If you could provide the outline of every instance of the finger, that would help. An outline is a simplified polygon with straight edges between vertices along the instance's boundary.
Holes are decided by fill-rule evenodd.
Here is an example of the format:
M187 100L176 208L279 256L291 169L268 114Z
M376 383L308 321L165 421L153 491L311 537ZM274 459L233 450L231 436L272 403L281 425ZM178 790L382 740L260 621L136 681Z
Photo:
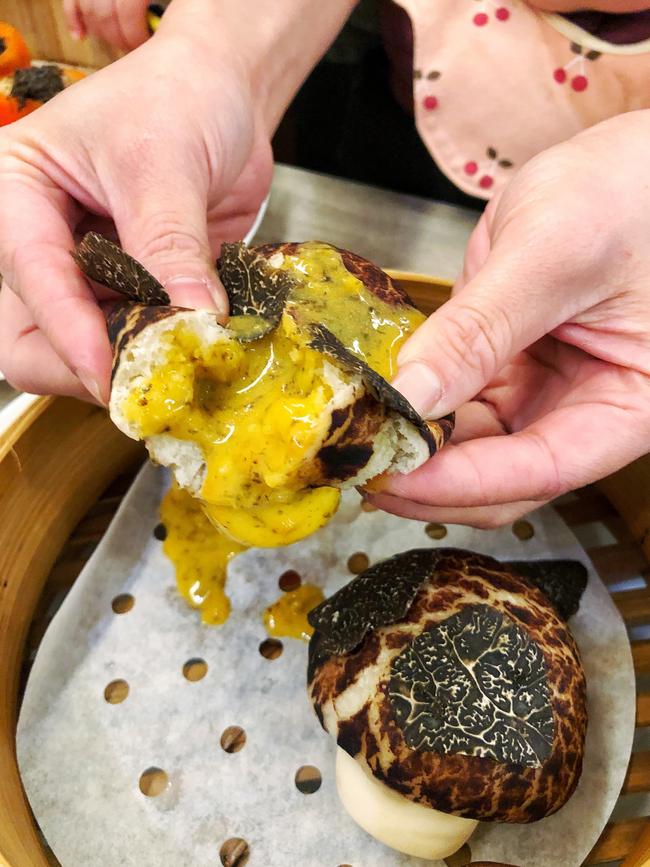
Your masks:
M148 0L128 0L128 2L117 3L116 10L119 26L125 42L129 49L133 49L146 41L150 35L147 22L147 14Z
M86 29L82 13L79 7L77 0L64 0L63 7L66 20L68 27L73 38L79 40L86 36Z
M419 503L441 507L456 507L500 505L522 500L546 501L601 478L645 453L649 435L648 408L634 405L631 393L629 406L586 403L557 409L523 430L506 436L489 437L447 446L425 464L407 476L394 476L382 481L381 491Z
M573 283L571 292L565 287L572 282L570 274L560 275L551 250L545 250L544 241L531 232L523 233L512 223L492 246L484 263L460 290L419 328L402 347L398 359L400 367L393 383L425 417L434 418L446 414L474 397L512 357L572 317L581 309L582 297L581 287ZM476 235L483 249L477 253L477 263L485 253L484 227Z
M448 507L429 506L385 494L376 494L363 497L369 502L384 511L397 516L432 523L465 525L479 529L494 529L509 524L545 504L537 501L524 501L493 506L456 508Z
M35 322L52 346L54 351L99 402L106 402L108 397L111 363L111 354L104 318L92 293L72 259L73 240L68 221L68 199L63 193L42 186L33 177L28 185L18 180L4 180L0 186L0 200L12 202L12 209L0 209L0 270L8 287L17 294L29 310Z
M0 291L0 368L11 385L17 389L32 394L57 394L71 396L90 401L97 402L78 379L57 355L45 335L37 327L27 308L10 289L5 286Z
M114 217L123 247L138 260L164 285L173 303L188 307L215 309L225 317L228 309L227 297L215 270L215 259L208 239L206 189L207 185L170 167L162 184L159 177L150 176L137 183L127 197L128 201L120 200Z
M464 405L457 410L454 430L450 442L457 445L468 440L486 437L504 435L506 432L498 417L495 409L489 404L478 401L473 401Z
M107 43L122 51L128 51L130 47L122 30L120 19L117 12L115 0L85 0L83 11L84 21L88 34Z

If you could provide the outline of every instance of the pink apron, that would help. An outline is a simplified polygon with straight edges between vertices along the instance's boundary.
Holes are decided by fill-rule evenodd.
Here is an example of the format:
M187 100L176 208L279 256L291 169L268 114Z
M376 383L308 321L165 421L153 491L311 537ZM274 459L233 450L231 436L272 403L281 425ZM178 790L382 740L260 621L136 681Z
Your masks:
M413 100L417 127L434 160L456 186L471 195L488 199L508 182L514 171L536 154L607 118L632 110L650 108L650 40L629 45L618 45L602 41L563 17L536 11L520 0L398 0L411 18L414 40Z

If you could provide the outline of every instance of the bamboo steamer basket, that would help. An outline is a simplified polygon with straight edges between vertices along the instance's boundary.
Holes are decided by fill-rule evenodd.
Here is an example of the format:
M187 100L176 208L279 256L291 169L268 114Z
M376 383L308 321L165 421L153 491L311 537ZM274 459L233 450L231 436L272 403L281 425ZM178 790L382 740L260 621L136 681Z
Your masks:
M41 398L0 439L0 713L0 866L5 867L43 867L58 863L49 850L32 816L20 781L15 752L15 734L22 687L53 608L67 592L101 538L145 455L142 446L126 438L113 426L104 410L65 398ZM650 455L596 485L579 491L577 499L554 506L570 527L600 521L615 535L616 543L588 550L595 567L605 584L638 575L650 576ZM591 865L623 859L623 867L640 867L650 863L650 819L640 818L608 824L584 864ZM451 285L431 278L399 272L392 274L426 314L445 302ZM650 624L650 585L639 589L612 594L627 625ZM650 751L633 753L622 793L650 792ZM631 643L637 677L650 674L650 638ZM636 727L650 726L650 691L637 689ZM487 862L473 862L461 851L447 860L449 867L487 867Z

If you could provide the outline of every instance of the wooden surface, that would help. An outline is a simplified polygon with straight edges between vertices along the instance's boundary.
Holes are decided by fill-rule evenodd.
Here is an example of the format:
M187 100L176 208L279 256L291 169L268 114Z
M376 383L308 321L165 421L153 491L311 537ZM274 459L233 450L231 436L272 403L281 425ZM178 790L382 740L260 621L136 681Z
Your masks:
M62 12L62 0L0 0L0 19L10 23L21 31L34 58L70 63L86 67L99 68L120 56L116 51L96 41L90 40L74 41L70 35Z
M0 629L0 843L0 863L18 867L39 867L48 863L23 794L15 759L15 735L19 681L25 641L45 580L76 524L116 475L142 457L141 448L118 432L102 410L68 399L44 398L34 405L0 440Z

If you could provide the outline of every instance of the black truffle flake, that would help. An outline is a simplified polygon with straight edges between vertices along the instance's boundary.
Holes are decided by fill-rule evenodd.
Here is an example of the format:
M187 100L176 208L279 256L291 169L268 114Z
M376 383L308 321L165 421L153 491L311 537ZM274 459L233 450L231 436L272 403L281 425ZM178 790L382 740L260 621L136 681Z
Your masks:
M380 375L359 358L349 351L331 331L321 324L315 323L308 326L311 337L310 346L318 351L331 356L350 372L361 376L366 387L374 397L389 409L399 414L415 426L427 444L431 456L437 451L438 445L430 428L409 402ZM449 437L454 425L454 415L450 414L441 419L437 420L437 424L446 431L445 440Z
M563 619L567 620L578 611L581 599L588 583L588 572L585 566L579 561L564 560L541 560L537 561L514 561L503 564L528 580L544 593Z
M387 695L407 744L413 750L474 756L525 767L540 767L551 752L555 735L555 726L547 679L548 671L542 650L526 631L505 615L485 604L467 606L418 635L393 661Z
M245 342L258 339L276 328L280 320L290 291L295 283L288 273L271 267L265 257L247 247L242 241L222 245L220 258L217 263L217 270L227 292L230 304L230 316L240 321L236 329L236 336L240 341Z
M409 610L421 585L427 580L441 555L434 549L415 549L373 565L311 611L308 615L308 621L316 631L309 644L309 680L314 669L331 656L350 652L360 645L368 631L394 623L404 617Z
M23 108L28 100L33 100L44 103L51 99L64 89L64 85L61 71L57 65L44 65L15 70L13 74L13 82L10 96L18 100L19 108Z
M82 272L89 278L135 301L148 306L170 305L170 298L160 283L136 260L119 247L97 233L87 233L72 255Z

